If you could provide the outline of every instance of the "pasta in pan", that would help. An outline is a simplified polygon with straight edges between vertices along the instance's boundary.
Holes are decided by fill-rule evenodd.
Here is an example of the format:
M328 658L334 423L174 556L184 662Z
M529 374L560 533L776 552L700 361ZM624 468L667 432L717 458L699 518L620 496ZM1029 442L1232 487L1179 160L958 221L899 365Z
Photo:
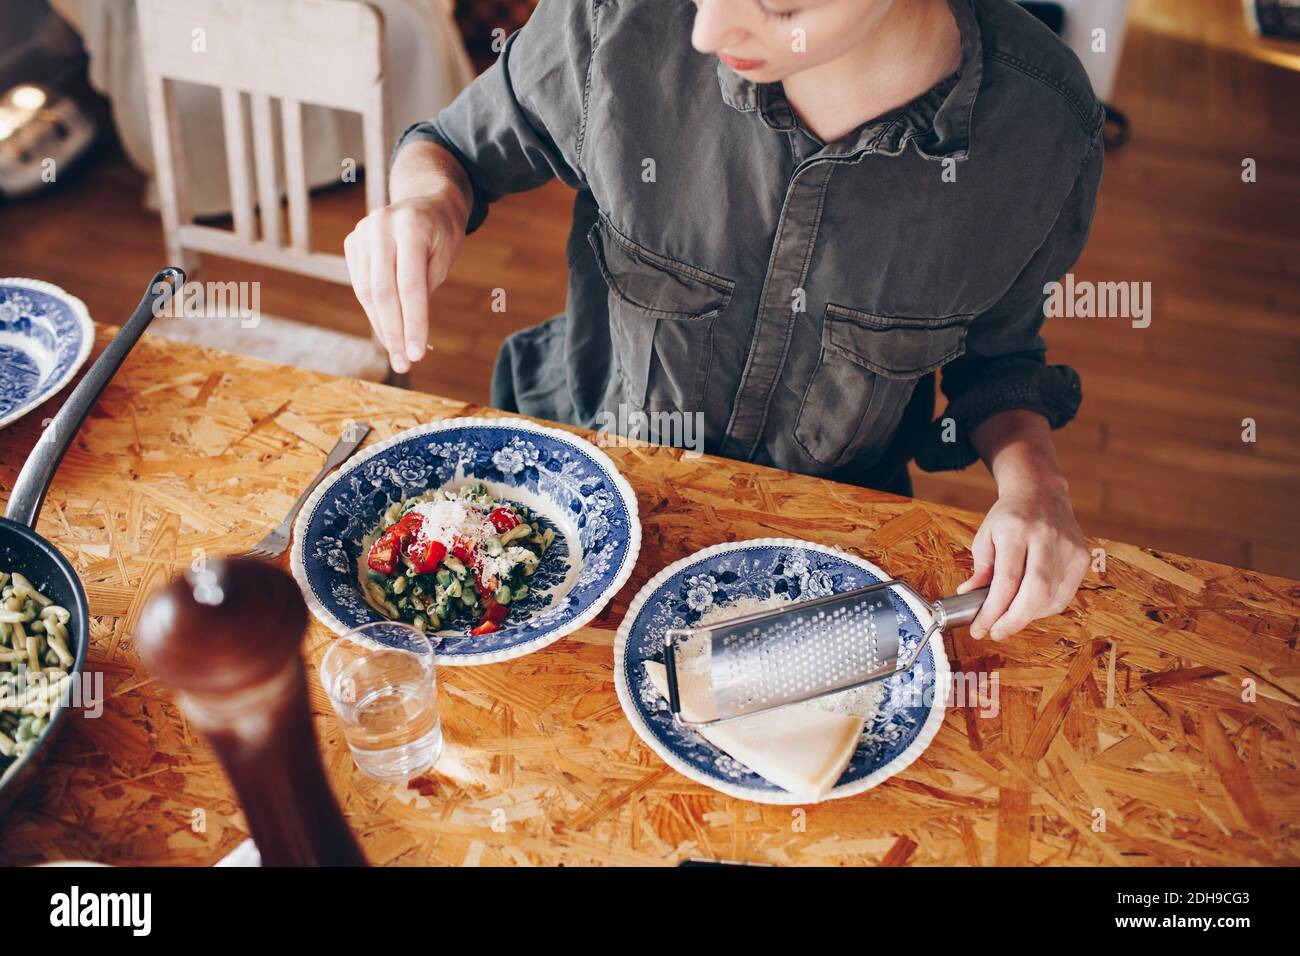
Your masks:
M69 612L36 589L22 573L0 572L0 771L4 770L33 747L47 727L71 678L70 672L75 660L69 645Z

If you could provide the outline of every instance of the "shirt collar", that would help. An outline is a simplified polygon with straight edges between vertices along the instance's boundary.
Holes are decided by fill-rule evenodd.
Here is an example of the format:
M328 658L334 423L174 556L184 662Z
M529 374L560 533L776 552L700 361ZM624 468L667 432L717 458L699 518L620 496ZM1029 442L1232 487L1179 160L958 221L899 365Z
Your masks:
M961 41L961 64L956 72L904 107L868 123L827 147L823 155L846 155L865 150L897 156L911 141L922 155L932 159L965 159L969 156L971 119L975 100L982 81L983 54L979 26L972 0L948 0L959 29ZM777 131L788 132L798 128L798 121L779 83L756 84L738 75L719 60L717 70L723 100L731 107L741 112L756 112L765 124Z

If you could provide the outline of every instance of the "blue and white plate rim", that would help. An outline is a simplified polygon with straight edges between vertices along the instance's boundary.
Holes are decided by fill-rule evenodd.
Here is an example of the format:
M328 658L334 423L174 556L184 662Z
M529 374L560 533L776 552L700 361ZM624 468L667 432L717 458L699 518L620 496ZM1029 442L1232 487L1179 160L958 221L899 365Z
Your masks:
M29 401L0 418L0 430L23 417L44 402L58 394L65 388L85 363L93 347L95 335L94 325L87 307L83 301L55 284L40 280L21 277L2 277L0 281L0 287L24 288L43 293L59 299L67 305L84 333L75 359L62 376L43 389Z
M620 704L637 735L670 766L689 779L729 796L759 803L781 805L801 805L809 802L783 791L758 790L725 782L707 774L679 757L656 736L643 720L625 676L625 657L632 626L645 603L672 577L689 566L718 555L753 547L799 548L832 555L854 564L883 581L891 577L870 561L836 547L794 538L756 538L716 544L697 551L665 567L647 582L633 599L617 630L614 645L615 685ZM928 748L943 722L946 710L944 694L935 694L926 721L912 742L894 758L860 779L835 786L824 796L822 801L850 797L869 790L906 769ZM933 654L934 680L939 688L948 686L949 665L940 635L936 634L928 644ZM922 628L928 627L932 617L931 609L907 592L897 588L898 593L916 616Z
M325 479L304 504L294 524L290 558L291 571L314 617L341 637L351 631L318 601L310 585L301 557L302 537L319 502L333 484L381 453L413 438L461 428L508 427L553 438L568 443L604 466L628 507L630 540L622 564L597 601L572 620L537 638L503 650L474 655L436 656L439 666L475 666L506 661L525 656L552 644L585 626L601 612L630 578L640 552L642 537L637 498L631 486L609 456L584 438L565 430L540 424L530 419L507 416L498 417L472 416L436 420L404 430L356 455Z

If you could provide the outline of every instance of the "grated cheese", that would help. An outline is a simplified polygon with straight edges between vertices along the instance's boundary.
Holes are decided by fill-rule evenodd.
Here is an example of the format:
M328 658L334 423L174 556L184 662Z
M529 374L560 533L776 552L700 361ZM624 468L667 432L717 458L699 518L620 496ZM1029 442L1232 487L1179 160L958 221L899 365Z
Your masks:
M410 511L421 516L422 522L415 539L422 547L435 540L450 549L457 540L475 556L484 582L489 585L500 583L520 561L509 555L509 548L500 556L489 555L482 548L483 543L498 532L488 517L491 510L466 499L440 500L418 502Z
M496 533L488 517L488 513L470 501L459 499L426 501L419 502L410 511L421 515L422 523L416 537L423 546L435 540L450 547L454 539L458 539L468 548L472 549L480 545L489 536Z

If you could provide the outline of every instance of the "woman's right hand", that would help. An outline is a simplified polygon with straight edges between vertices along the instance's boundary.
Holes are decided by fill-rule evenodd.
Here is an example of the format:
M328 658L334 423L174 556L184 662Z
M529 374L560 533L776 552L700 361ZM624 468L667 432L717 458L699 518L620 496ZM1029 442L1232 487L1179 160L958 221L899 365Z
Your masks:
M432 195L412 196L374 211L361 220L344 241L345 256L354 291L381 343L388 352L394 372L404 373L425 354L428 340L430 296L444 281L463 244L468 213L467 205L459 193L445 191Z

